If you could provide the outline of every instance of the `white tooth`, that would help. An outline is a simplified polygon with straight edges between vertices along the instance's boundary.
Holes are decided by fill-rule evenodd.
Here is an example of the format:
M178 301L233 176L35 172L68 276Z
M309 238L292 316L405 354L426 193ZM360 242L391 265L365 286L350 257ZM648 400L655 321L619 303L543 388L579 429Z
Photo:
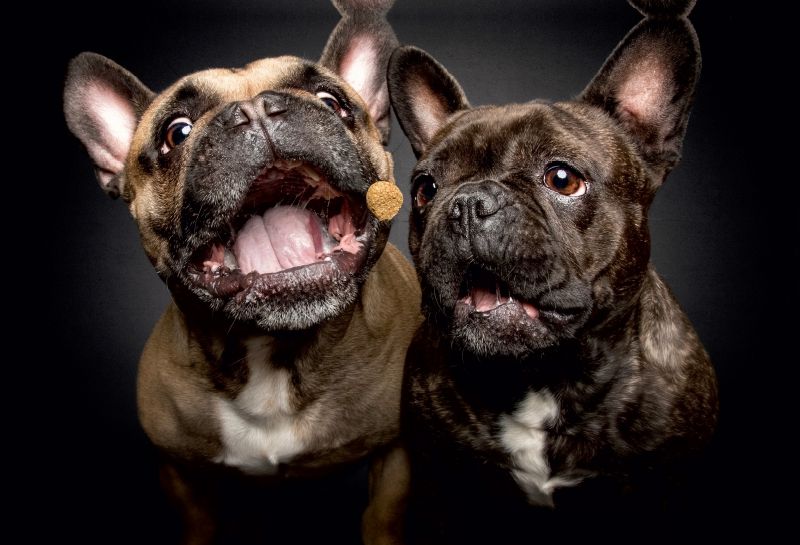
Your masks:
M327 256L324 260L325 261L329 261L327 262L331 261L331 257L329 256Z
M238 263L234 255L230 250L226 248L224 258L223 264L227 267L232 270L239 269Z
M308 165L303 164L301 168L305 172L308 177L312 179L316 182L319 182L321 178L320 177L318 173L313 168L308 166Z

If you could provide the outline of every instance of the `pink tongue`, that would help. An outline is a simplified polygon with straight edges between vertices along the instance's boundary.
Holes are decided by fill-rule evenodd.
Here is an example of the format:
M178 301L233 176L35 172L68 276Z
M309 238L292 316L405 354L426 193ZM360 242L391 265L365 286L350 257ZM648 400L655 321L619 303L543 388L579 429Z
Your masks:
M473 303L477 311L484 312L491 310L503 303L507 302L507 298L506 298L498 303L498 296L486 290L479 288L473 288L471 292Z
M473 287L467 299L471 298L473 304L477 311L482 312L487 312L510 301L508 297L500 296L482 288ZM539 312L530 302L520 301L521 304L526 314L533 320L537 319Z
M237 236L233 251L241 270L245 274L256 270L261 275L317 262L316 256L322 251L322 234L318 219L312 211L290 206L279 206L269 210L262 216L254 216L248 220Z

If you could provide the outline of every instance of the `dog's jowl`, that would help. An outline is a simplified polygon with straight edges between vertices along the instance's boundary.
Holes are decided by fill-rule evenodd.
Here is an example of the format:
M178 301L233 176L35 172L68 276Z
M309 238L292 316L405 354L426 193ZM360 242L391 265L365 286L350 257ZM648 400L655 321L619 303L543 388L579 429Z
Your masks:
M411 264L387 240L391 222L370 212L365 195L374 182L394 183L391 157L382 147L389 139L390 113L385 75L388 58L398 43L384 16L392 2L374 2L368 9L355 2L337 2L344 17L332 34L318 64L293 57L264 58L240 68L206 70L185 76L158 95L121 67L96 53L82 53L70 63L64 93L64 108L68 126L86 148L103 189L112 196L122 195L137 223L147 255L174 299L153 330L140 361L137 396L141 425L163 458L161 478L167 493L186 520L188 543L230 542L254 527L268 538L281 519L238 526L235 508L220 503L221 491L241 483L275 484L323 476L373 454L378 458L370 473L371 504L364 516L364 539L391 538L397 527L385 505L395 460L391 446L399 431L400 384L406 349L419 322L419 290ZM304 528L289 528L294 541L303 543ZM305 504L291 509L313 519Z
M627 35L579 97L571 102L471 107L457 81L428 54L414 47L398 48L389 63L390 99L418 159L411 181L413 205L409 243L422 287L425 322L417 332L407 359L403 395L402 433L408 449L411 479L408 537L410 543L522 543L556 539L567 544L602 536L618 542L647 543L681 538L680 519L691 461L709 444L717 419L717 384L711 363L682 309L651 264L647 214L657 190L681 157L681 145L699 76L700 56L696 35L685 14L659 15L646 18Z

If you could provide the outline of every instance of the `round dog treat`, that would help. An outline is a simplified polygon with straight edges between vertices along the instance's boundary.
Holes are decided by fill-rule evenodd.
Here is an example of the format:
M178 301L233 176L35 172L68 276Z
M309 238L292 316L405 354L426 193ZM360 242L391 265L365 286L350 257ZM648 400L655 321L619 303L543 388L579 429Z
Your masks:
M403 202L403 197L402 193L395 184L384 181L377 181L370 186L366 195L367 205L373 214L381 221L386 221L391 219L397 214L401 207Z

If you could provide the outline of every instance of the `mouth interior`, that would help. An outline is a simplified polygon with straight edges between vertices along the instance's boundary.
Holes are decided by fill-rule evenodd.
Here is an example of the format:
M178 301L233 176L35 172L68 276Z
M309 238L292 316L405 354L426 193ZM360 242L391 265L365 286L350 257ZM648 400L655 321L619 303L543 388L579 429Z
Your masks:
M357 254L364 244L358 240L366 221L364 206L331 186L323 174L315 167L299 161L278 160L251 184L242 207L230 224L230 232L223 234L196 252L193 261L196 267L206 273L217 274L238 271L245 275L250 273L269 274L328 260L342 252Z
M488 313L504 305L521 305L526 314L532 319L537 319L539 312L531 303L514 297L508 284L492 273L481 268L475 267L469 267L461 285L458 302L474 307L476 312Z

